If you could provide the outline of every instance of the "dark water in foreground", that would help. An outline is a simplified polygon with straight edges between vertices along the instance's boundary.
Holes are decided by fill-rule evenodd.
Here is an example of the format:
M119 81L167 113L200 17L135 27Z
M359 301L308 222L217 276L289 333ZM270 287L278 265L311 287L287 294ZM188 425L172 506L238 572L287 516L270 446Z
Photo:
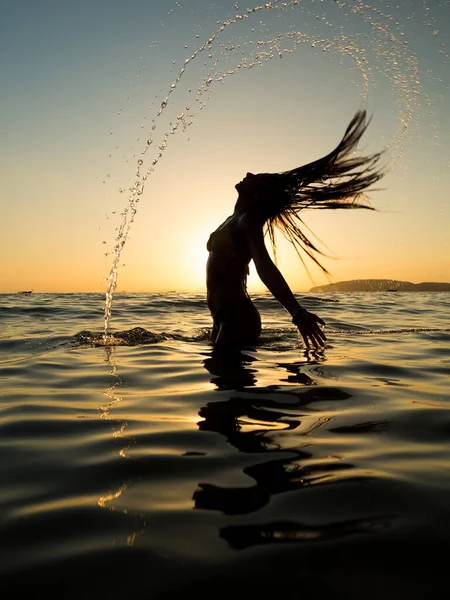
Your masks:
M101 295L0 295L0 553L0 589L6 599L29 593L55 598L170 598L191 593L195 598L325 594L338 598L447 598L447 563L450 545L450 293L344 294L304 295L304 305L326 319L329 342L322 354L304 351L286 313L267 295L255 296L265 327L261 346L246 352L241 363L222 365L213 361L208 341L209 315L202 295L146 294L116 296L111 327L118 345L105 348L98 344L103 330L103 299Z

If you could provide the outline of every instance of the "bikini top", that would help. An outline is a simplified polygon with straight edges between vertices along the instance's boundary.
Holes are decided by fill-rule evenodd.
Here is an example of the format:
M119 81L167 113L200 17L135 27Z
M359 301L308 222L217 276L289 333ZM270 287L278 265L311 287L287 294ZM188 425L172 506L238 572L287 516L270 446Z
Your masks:
M233 215L226 219L226 221L216 230L210 234L207 244L207 249L209 252L213 251L231 258L238 259L239 264L241 261L235 248L235 244L233 241L229 225L233 219ZM249 275L249 269L248 265L245 265L245 273Z
M207 244L207 249L209 252L213 251L221 254L225 254L231 257L236 257L236 254L229 226L232 217L229 217L219 228L210 235Z

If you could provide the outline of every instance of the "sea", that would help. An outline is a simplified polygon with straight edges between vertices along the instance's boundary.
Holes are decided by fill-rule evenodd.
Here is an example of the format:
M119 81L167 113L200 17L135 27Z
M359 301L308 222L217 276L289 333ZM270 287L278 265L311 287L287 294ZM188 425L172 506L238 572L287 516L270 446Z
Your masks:
M323 351L305 349L287 313L268 293L252 294L264 322L261 343L226 361L215 358L210 342L211 320L203 293L115 293L107 339L104 335L104 294L0 294L0 592L3 599L32 596L66 599L265 598L313 597L340 599L432 599L449 597L450 503L450 293L384 292L296 294L302 305L324 318L327 343Z

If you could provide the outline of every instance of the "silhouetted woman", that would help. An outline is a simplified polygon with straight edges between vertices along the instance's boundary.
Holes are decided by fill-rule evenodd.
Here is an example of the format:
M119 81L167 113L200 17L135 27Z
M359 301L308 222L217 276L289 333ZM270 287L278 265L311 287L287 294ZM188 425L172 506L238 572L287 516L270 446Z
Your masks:
M327 338L320 326L325 324L321 318L303 308L294 296L289 286L268 253L263 238L267 232L275 253L275 226L293 244L302 262L301 250L326 272L316 255L322 253L308 238L300 228L303 222L298 213L304 209L338 209L371 208L364 202L364 191L384 175L379 166L380 153L361 157L353 154L368 124L365 111L359 111L352 120L338 146L328 155L311 163L286 172L273 174L248 174L235 187L239 195L233 213L211 234L207 244L209 255L207 263L207 303L213 319L212 342L217 350L234 350L257 343L261 330L261 318L249 296L246 287L249 264L252 259L263 283L290 314L302 337L306 346L323 347Z

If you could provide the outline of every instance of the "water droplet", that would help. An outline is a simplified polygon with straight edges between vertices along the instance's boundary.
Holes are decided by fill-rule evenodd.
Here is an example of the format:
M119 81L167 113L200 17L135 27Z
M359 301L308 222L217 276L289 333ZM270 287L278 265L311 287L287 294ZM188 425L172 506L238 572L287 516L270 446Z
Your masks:
M138 164L140 167L143 163L143 160L141 159L138 160Z

